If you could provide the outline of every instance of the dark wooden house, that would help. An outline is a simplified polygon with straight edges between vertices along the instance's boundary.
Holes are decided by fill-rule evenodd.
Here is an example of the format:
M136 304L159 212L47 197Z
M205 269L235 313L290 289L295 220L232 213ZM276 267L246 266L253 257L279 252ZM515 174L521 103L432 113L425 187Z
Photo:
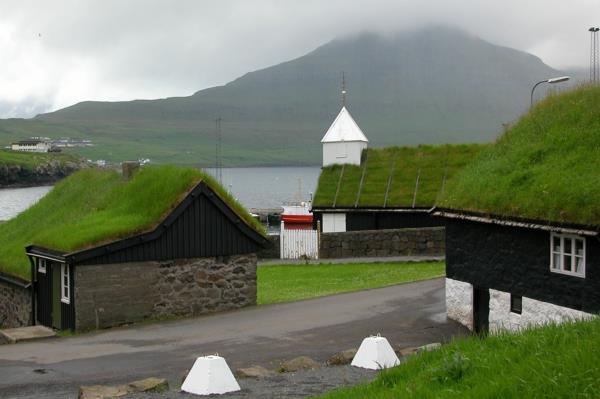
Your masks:
M504 329L515 330L529 325L590 317L600 311L600 252L599 231L597 227L583 225L550 223L545 221L444 210L439 210L435 213L446 220L446 296L448 317L458 321L477 332Z
M312 209L315 227L319 224L323 233L336 232L431 227L443 226L443 220L433 217L430 211L436 203L437 196L443 192L446 180L451 178L481 150L481 145L444 145L440 146L394 147L364 150L360 166L347 164L328 166L322 169Z
M256 252L266 244L266 238L225 199L211 188L205 181L200 181L172 207L168 214L151 229L125 235L118 239L67 252L32 244L26 247L26 253L30 261L33 288L31 308L33 322L60 329L83 330L113 326L166 315L189 316L256 304Z
M526 326L592 317L600 312L600 160L598 148L600 141L600 87L584 87L546 99L536 107L450 183L434 214L444 219L446 224L446 301L448 317L456 320L476 331L517 330ZM539 124L540 120L545 122L542 130Z

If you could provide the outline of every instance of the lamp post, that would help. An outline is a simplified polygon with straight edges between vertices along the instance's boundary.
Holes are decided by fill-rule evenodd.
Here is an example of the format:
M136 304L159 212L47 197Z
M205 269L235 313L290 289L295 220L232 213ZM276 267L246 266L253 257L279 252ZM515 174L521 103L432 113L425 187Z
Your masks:
M535 88L539 85L543 83L548 83L552 84L567 81L571 78L568 76L563 76L561 77L557 77L544 80L537 82L533 87L531 91L531 98L530 107L534 106L533 105L533 97Z

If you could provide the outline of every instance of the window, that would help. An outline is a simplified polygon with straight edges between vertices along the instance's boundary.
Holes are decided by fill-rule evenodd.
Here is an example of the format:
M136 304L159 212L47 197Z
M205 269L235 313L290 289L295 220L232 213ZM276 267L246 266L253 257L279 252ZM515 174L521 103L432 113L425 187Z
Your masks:
M38 258L38 272L41 273L46 274L46 261L47 260Z
M61 300L63 303L70 304L70 275L69 270L70 268L68 264L61 264Z
M510 310L512 313L521 314L522 312L522 296L515 295L511 294L510 299Z
M551 234L551 260L550 268L552 272L561 273L581 277L585 277L585 239L581 237L568 235L556 234Z

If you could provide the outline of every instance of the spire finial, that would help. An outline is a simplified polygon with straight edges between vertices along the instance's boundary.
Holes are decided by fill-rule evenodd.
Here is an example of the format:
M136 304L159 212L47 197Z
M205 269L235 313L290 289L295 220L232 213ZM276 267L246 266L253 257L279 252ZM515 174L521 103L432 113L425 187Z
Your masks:
M345 78L345 73L346 72L342 71L342 106L345 107L346 103L346 95Z

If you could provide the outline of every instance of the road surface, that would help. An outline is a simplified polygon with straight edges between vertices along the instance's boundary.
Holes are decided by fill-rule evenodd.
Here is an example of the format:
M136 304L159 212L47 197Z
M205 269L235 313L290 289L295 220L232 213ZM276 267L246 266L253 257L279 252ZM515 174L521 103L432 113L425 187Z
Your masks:
M365 336L379 333L387 338L394 346L405 347L449 340L452 336L466 332L461 326L445 318L444 279L431 280L283 304L265 305L190 319L128 327L22 344L0 346L0 398L14 398L76 397L79 385L102 384L118 384L152 376L169 378L172 386L179 384L197 356L217 353L224 356L232 369L258 364L273 369L277 368L281 361L304 355L323 361L336 352L358 347Z

